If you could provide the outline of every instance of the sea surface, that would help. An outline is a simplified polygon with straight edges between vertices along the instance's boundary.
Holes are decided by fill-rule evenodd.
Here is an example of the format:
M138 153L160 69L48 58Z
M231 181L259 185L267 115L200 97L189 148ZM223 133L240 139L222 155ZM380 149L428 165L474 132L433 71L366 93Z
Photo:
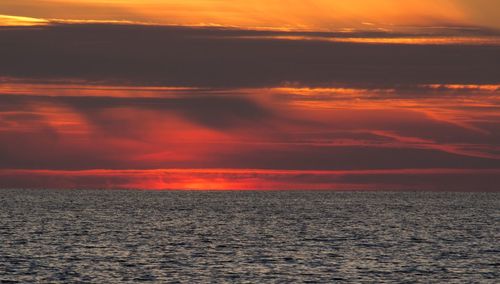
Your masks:
M470 283L500 283L500 193L448 193L298 192L171 192L91 190L0 190L0 283L137 283L141 282L172 283L367 283L373 282Z

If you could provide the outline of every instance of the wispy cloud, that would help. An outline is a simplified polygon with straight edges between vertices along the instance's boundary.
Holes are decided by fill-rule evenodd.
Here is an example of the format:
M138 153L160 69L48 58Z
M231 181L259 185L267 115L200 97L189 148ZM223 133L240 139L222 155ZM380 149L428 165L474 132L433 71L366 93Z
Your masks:
M331 0L289 1L285 4L277 0L256 0L252 1L236 0L221 0L217 1L203 0L177 0L159 1L155 0L133 1L127 0L105 1L53 0L40 1L32 0L3 0L0 13L26 15L48 19L53 18L64 18L70 20L124 20L136 22L153 22L159 24L192 25L209 25L230 26L244 28L256 28L298 30L318 30L329 31L343 29L366 27L374 29L396 29L400 26L416 25L421 26L439 26L460 24L497 26L498 23L489 11L498 9L497 3L480 3L476 0L443 0L438 2L430 0L353 0L349 1ZM482 13L483 17L477 15Z
M3 26L35 26L48 25L49 21L47 20L36 18L18 16L6 15L1 15L0 13L0 27Z
M182 89L139 87L90 86L58 85L57 92L51 91L56 87L49 85L44 89L42 84L14 86L11 82L0 96L0 144L10 146L4 150L1 167L37 168L41 166L55 169L124 168L200 167L298 169L308 170L414 168L441 167L445 168L464 167L481 169L500 167L498 116L491 115L498 111L498 94L488 89L462 93L460 100L454 100L448 89L422 88L432 92L432 96L397 95L398 90L391 90L388 97L381 90L353 89L278 88L274 89ZM481 96L485 99L478 105L474 100ZM454 116L442 116L454 112ZM39 152L30 149L46 149Z

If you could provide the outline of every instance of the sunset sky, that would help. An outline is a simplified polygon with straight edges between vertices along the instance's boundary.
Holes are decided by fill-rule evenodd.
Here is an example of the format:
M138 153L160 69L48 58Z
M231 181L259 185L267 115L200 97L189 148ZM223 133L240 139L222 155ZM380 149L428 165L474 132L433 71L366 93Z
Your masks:
M268 189L500 191L500 1L494 0L341 0L170 0L2 0L0 4L0 188L72 188L234 190Z

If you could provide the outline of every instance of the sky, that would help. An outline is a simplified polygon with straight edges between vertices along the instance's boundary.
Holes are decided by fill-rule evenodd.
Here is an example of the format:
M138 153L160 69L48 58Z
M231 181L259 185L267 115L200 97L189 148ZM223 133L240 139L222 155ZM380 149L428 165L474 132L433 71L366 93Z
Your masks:
M46 188L226 190L374 190L500 191L500 40L499 1L479 0L407 1L385 0L232 1L222 0L147 1L124 0L91 1L75 0L1 0L0 9L0 188Z
M474 25L496 27L500 26L498 14L500 3L495 0L443 0L439 1L429 0L352 0L348 1L316 0L205 0L106 0L3 0L0 9L0 14L47 19L80 20L102 20L129 21L147 23L183 25L214 25L253 28L301 29L330 31L336 29L362 27L368 24L380 27L408 25Z

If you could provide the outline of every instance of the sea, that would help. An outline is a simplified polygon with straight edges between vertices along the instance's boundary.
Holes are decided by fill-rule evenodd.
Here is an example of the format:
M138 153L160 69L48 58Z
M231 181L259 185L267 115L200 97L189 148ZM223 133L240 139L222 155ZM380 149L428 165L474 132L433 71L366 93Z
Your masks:
M500 283L500 193L374 192L282 191L176 191L56 190L0 189L0 283L388 283Z

